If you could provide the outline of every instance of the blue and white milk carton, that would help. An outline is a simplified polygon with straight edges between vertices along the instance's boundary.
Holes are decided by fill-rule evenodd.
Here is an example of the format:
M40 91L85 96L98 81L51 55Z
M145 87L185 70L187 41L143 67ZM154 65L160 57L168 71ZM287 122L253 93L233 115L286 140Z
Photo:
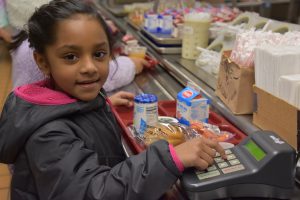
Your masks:
M146 18L148 19L144 22L145 29L149 32L152 33L157 33L158 31L159 22L158 15L156 14L148 14Z
M179 121L181 123L186 125L190 125L190 123L194 121L199 122L199 121L204 122L208 122L209 114L209 101L208 99L201 96L200 92L199 92L192 88L188 87L187 87L178 93L177 98L176 117Z
M173 19L172 15L162 15L162 24L161 28L160 33L165 34L172 34L173 28Z

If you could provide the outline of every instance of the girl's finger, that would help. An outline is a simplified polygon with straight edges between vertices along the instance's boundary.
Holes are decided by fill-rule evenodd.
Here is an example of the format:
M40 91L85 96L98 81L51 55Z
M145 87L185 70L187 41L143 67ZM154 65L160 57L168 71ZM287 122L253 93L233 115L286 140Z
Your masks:
M123 91L120 92L120 97L124 98L125 99L134 99L134 94L129 92Z
M209 155L209 156L213 158L213 156L214 158L216 154L216 150L207 145L204 145L203 148L203 152L204 152Z
M200 158L196 160L195 163L195 168L197 168L199 170L204 170L208 168L209 164L209 163L199 157Z
M200 158L204 160L210 165L212 165L214 161L213 157L208 154L204 151L202 151L199 156Z
M218 142L213 140L207 139L205 139L205 143L210 147L214 149L220 154L223 159L227 159L227 157L225 153L225 151Z

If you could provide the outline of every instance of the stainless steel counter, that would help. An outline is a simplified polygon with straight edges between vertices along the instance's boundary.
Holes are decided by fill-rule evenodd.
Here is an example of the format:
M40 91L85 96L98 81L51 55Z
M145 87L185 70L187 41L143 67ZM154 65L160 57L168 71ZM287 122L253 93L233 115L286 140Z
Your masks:
M252 124L252 115L234 115L222 102L214 93L213 85L215 85L215 79L210 78L202 69L202 71L194 65L192 61L182 59L180 54L176 55L163 55L154 50L143 38L142 33L130 26L124 18L115 16L108 11L105 7L105 1L103 1L99 8L104 15L113 20L117 27L119 27L122 32L129 32L137 38L141 44L147 46L149 54L157 59L160 63L160 64L155 71L147 72L147 71L136 77L135 82L139 89L144 92L158 94L159 100L170 99L175 99L177 93L183 88L187 81L191 81L201 87L204 94L211 99L212 107L214 110L223 116L237 127L247 134L250 134L260 129Z

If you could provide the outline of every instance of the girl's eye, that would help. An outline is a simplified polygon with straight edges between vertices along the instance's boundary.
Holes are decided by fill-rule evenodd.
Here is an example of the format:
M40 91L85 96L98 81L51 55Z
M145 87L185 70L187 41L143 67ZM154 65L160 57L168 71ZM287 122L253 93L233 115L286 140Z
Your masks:
M69 54L65 56L64 55L64 59L68 61L74 61L78 58L73 54Z
M97 51L98 52L95 52L94 56L96 57L94 58L100 59L104 57L107 53L102 51Z

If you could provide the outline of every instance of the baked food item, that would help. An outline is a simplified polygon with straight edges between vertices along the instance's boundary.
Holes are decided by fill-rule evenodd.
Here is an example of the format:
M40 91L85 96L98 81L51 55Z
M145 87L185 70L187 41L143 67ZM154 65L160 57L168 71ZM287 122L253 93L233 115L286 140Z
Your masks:
M147 146L156 141L162 139L166 140L171 144L175 146L180 144L184 142L185 140L185 136L184 136L186 131L184 128L179 125L177 125L174 123L171 124L167 123L159 123L155 126L147 128L144 134L144 142Z

